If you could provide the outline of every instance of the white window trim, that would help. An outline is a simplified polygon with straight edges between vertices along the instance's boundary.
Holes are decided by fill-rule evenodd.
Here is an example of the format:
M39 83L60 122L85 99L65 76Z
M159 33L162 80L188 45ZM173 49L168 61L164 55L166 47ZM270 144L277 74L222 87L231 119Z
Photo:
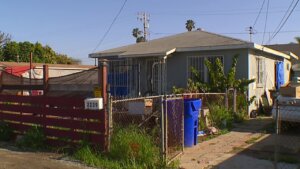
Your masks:
M188 55L186 64L187 70L186 72L187 82L190 77L190 74L189 59L194 57L197 58L203 57L204 59L204 60L208 58L215 57L221 57L222 59L222 63L224 68L225 67L224 62L225 62L224 57L224 55L191 55L193 56L189 56ZM208 70L206 66L205 65L204 63L204 82L208 82L209 75L208 74Z
M255 71L255 73L257 78L256 80L256 84L257 88L263 88L264 86L266 74L266 67L265 58L261 56L257 56L255 60L256 73ZM261 60L262 64L262 71L258 70L259 66L258 65L258 60ZM258 72L262 72L262 77L259 76L260 73ZM263 79L260 79L261 78Z

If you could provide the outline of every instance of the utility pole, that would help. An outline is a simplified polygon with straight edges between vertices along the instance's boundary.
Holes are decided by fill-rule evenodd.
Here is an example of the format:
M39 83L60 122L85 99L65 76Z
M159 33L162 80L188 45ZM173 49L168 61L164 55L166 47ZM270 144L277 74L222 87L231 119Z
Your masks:
M251 26L249 27L247 27L246 31L250 32L249 33L250 42L252 42L252 35L255 34L255 31L253 27Z
M148 37L150 34L148 30L149 30L149 24L150 18L149 20L150 16L150 15L145 12L139 12L138 15L137 19L141 21L143 24L143 28L144 38L146 42L148 39Z

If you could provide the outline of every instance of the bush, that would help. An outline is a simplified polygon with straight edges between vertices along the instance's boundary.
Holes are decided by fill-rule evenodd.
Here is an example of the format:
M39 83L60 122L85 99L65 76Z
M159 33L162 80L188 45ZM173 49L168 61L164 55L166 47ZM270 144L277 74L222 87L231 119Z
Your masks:
M13 131L6 122L2 121L0 123L0 141L9 141L11 140L13 135Z
M209 116L208 116L213 126L214 126L220 129L226 129L224 128L230 129L232 126L233 121L234 117L233 113L231 111L225 110L227 109L223 106L213 104L208 106L210 111Z
M31 148L29 149L39 150L47 148L45 146L46 137L43 132L41 128L37 126L33 126L32 128L28 130L24 136L17 142L17 145L21 148L26 148L24 149Z

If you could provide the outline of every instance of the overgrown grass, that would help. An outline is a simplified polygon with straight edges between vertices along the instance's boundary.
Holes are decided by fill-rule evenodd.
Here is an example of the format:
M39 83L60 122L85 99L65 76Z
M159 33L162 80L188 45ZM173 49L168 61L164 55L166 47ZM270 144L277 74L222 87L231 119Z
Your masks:
M162 160L160 154L159 149L155 145L152 138L143 130L139 129L135 126L131 126L126 128L120 128L114 131L111 142L111 147L110 152L106 154L100 153L93 149L88 145L86 144L82 146L74 153L73 157L81 161L90 166L99 167L107 169L159 169L168 168ZM176 164L172 163L172 168L178 168Z
M13 131L6 122L2 121L0 121L0 141L9 141L11 140L13 135Z
M32 126L34 127L30 128L20 140L17 140L17 146L20 148L24 149L41 150L47 149L47 147L45 143L46 139L46 137L43 132L43 131L40 127L36 126Z

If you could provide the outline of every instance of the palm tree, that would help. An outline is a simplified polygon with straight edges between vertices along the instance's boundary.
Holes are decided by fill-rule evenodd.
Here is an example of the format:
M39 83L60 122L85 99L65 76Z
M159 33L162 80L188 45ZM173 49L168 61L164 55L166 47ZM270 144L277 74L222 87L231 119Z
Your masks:
M132 32L133 37L137 38L136 39L136 43L142 42L146 42L145 41L144 35L143 37L142 34L143 32L138 29L140 28L134 28Z
M138 38L142 33L143 32L138 29L140 28L134 28L132 31L132 33L133 37Z
M299 45L300 45L300 37L295 37L296 40Z
M194 30L195 26L195 22L194 21L190 19L191 20L187 20L186 24L186 28L188 31L192 31L193 28Z

